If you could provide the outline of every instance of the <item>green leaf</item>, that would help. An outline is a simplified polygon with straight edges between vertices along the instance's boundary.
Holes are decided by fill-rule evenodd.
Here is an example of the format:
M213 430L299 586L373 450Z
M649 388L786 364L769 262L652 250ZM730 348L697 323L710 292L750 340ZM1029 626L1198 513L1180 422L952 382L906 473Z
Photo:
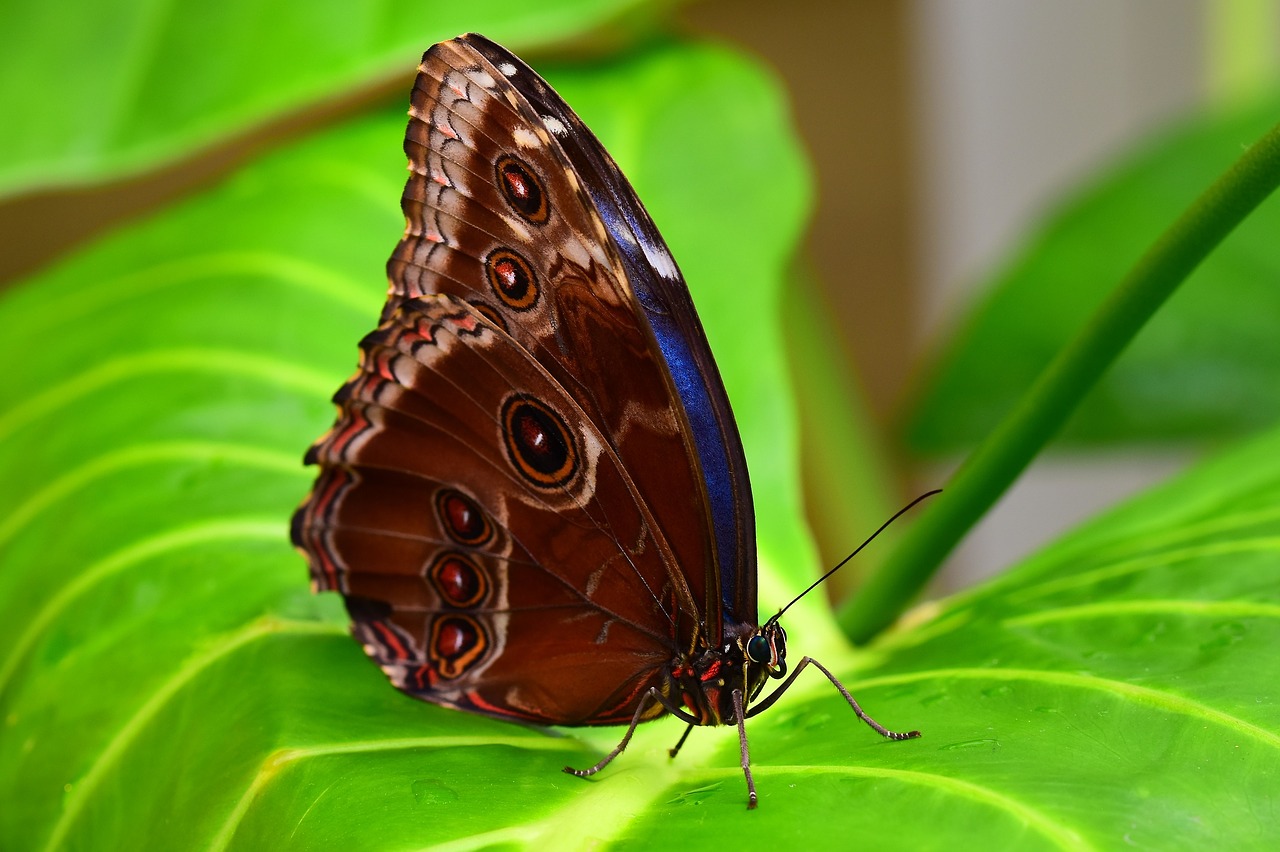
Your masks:
M1273 430L1251 445L1201 467L1080 529L993 583L916 614L920 622L880 646L892 682L915 693L924 706L920 726L932 743L937 724L944 732L929 771L1006 794L1074 840L1052 844L1069 847L1268 848L1276 839L1273 806L1280 784L1274 761L1280 745L1280 679L1273 650L1280 633L1280 431Z
M906 441L918 453L955 452L984 438L1173 217L1276 120L1280 98L1273 96L1249 108L1203 118L1147 146L1054 216L991 286L991 292L932 360L910 416ZM1265 203L1221 245L1131 345L1068 424L1060 441L1073 445L1105 445L1119 442L1207 440L1251 432L1275 422L1280 414L1280 294L1274 284L1280 274L1275 235L1280 229L1280 204L1273 199Z
M558 0L533 4L508 0L472 0L466 4L382 2L352 4L347 2L267 3L237 0L215 4L101 3L84 0L55 4L18 0L6 5L4 48L0 53L0 102L8 131L0 136L0 196L52 186L101 181L152 168L248 130L254 125L399 78L407 82L426 45L468 31L479 31L521 50L567 41L645 6L640 0Z
M403 110L361 121L267 158L215 190L85 250L0 300L0 353L8 364L0 394L0 642L6 649L0 672L0 847L255 848L414 845L487 831L515 841L532 821L557 818L569 837L596 830L587 807L620 813L616 788L570 779L559 767L590 764L614 730L554 735L433 707L398 694L348 636L337 596L309 594L304 563L288 546L287 519L314 475L299 464L304 448L333 421L328 397L355 368L356 342L375 322L385 288L383 265L401 230ZM789 126L778 89L762 70L723 49L665 43L616 61L561 68L551 78L628 169L690 280L742 425L760 509L765 601L778 601L812 575L814 565L799 513L795 432L775 301L807 207L807 179L797 143L788 133L751 131ZM816 603L798 609L817 641L836 637L832 617ZM642 735L618 778L639 770L656 731ZM768 220L770 237L739 245L737 236ZM719 740L690 745L691 767ZM767 192L742 174L774 176Z

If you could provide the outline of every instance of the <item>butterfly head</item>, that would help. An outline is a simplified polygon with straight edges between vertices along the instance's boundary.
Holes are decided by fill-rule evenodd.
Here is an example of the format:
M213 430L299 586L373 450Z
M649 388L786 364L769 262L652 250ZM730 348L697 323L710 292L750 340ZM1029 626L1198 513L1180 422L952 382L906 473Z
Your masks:
M746 657L752 663L764 666L769 677L782 678L787 674L786 653L786 632L776 620L770 619L763 627L746 641L745 648Z

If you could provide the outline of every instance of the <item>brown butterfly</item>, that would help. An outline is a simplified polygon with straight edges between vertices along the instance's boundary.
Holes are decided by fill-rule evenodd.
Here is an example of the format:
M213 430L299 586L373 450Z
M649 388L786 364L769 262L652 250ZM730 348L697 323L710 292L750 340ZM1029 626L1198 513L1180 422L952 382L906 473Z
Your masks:
M751 808L758 799L750 771L744 720L768 708L809 664L821 669L866 723L891 740L919 736L890 732L871 720L830 672L806 656L787 677L786 635L776 616L758 624L754 517L744 453L723 385L679 269L633 190L603 146L548 84L514 55L475 33L433 46L424 56L414 88L405 145L411 174L402 197L407 229L388 264L390 291L379 327L361 342L360 369L337 393L338 422L306 455L322 472L293 520L293 542L308 558L315 587L343 593L357 638L398 689L441 705L540 725L630 725L616 749L579 777L596 773L623 750L638 723L669 713L689 724L672 756L695 725L737 725ZM767 679L785 678L777 690L757 701Z

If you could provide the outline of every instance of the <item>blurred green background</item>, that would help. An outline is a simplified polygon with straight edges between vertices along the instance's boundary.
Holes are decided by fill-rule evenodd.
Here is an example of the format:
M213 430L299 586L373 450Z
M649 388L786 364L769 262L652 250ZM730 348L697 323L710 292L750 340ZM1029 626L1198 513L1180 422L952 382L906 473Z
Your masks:
M925 740L886 745L852 730L847 707L822 683L803 684L750 728L763 807L746 822L733 732L700 730L675 765L664 758L672 726L646 725L624 759L591 783L560 775L561 764L593 762L617 731L540 732L431 707L396 694L348 638L334 596L311 597L284 523L311 479L299 456L333 415L325 398L348 373L383 296L382 264L400 232L404 103L418 57L431 42L473 28L503 42L545 73L623 163L687 274L742 427L760 511L763 613L856 544L907 496L936 484L986 434L1155 236L1277 116L1278 3L1258 0L1051 4L991 0L894 2L504 3L245 3L208 6L8 4L0 33L0 199L0 330L0 645L0 848L479 848L544 844L644 846L660 835L819 845L871 837L887 847L1107 848L1132 835L1154 846L1273 847L1279 737L1274 654L1280 481L1280 301L1275 200L1263 206L1189 281L1066 426L1061 440L954 558L939 589L966 587L1104 506L1218 448L1256 439L1054 543L999 580L917 610L870 651L854 653L816 597L788 615L794 647L829 662L884 723L926 730ZM890 535L830 587L839 600L893 547Z

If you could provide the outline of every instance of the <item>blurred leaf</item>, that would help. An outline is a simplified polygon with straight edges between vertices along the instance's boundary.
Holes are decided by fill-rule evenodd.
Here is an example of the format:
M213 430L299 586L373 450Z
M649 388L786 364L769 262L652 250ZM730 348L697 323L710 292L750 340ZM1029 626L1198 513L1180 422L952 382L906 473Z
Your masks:
M0 136L0 196L41 188L107 180L164 164L271 119L393 79L410 80L419 57L430 43L476 30L520 50L569 40L646 5L642 0L560 0L533 4L508 0L474 0L462 5L439 2L262 2L239 0L214 4L100 3L82 0L58 4L13 0L6 4L0 58L0 104L8 132Z
M1189 277L1280 188L1280 126L1278 122L1257 139L1175 219L1118 283L1103 302L1044 369L1017 404L966 458L945 486L946 492L906 535L892 555L863 586L858 597L840 611L840 620L850 638L861 644L881 632L901 614L945 558L995 504L1030 463L1048 445L1117 361Z
M907 442L921 454L951 453L972 445L989 433L1050 360L1165 227L1220 172L1271 125L1280 111L1280 99L1274 96L1251 108L1200 120L1152 144L1056 215L992 286L992 290L930 363L909 420ZM1061 440L1066 444L1108 445L1123 442L1204 441L1254 431L1280 418L1280 287L1280 257L1275 236L1280 230L1280 203L1271 198L1219 247L1137 338L1069 423Z
M310 596L303 562L287 545L287 519L314 475L299 464L303 450L333 419L327 396L354 370L357 340L374 324L385 289L383 265L401 230L404 112L397 110L281 151L209 193L87 249L0 300L1 352L9 364L0 388L0 642L7 649L0 668L0 848L254 848L415 845L494 829L493 842L520 840L529 821L552 817L562 837L596 831L595 812L619 812L614 792L644 765L644 746L607 787L561 775L564 763L589 764L613 730L562 737L436 708L398 694L349 638L337 596ZM804 167L794 138L779 132L760 139L751 128L788 126L777 88L761 70L722 49L670 44L615 61L561 69L551 77L630 172L688 274L740 418L756 484L766 589L794 590L814 567L798 510L794 427L775 300L808 203ZM804 610L811 639L836 635L829 615L816 602ZM766 193L739 177L768 171L779 179ZM736 239L766 218L771 240ZM691 745L690 768L718 740Z
M849 369L828 306L810 270L793 274L785 307L785 328L792 379L800 402L801 455L807 514L825 568L837 564L899 508L888 458L858 380ZM877 537L877 545L866 549L822 585L828 600L847 600L893 549L899 528L892 525Z

